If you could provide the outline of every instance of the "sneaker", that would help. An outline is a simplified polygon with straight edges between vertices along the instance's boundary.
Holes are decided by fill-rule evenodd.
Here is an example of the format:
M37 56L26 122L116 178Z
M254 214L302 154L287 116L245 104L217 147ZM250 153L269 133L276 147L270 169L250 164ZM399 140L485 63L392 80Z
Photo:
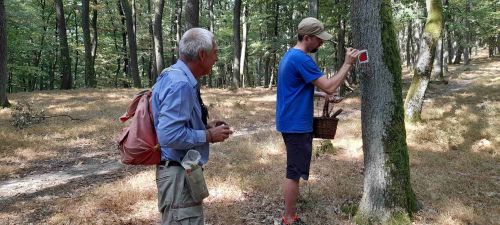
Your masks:
M281 225L306 225L306 223L301 220L296 214L293 219L293 221L289 222L288 220L287 222L284 216L281 221Z

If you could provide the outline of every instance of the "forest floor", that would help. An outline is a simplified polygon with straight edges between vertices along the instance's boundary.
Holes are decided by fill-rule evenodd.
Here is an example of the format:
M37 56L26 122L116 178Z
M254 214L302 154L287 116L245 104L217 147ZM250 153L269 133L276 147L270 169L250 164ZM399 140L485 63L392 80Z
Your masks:
M31 104L31 115L67 115L80 120L73 120L67 116L46 118L37 124L29 124L23 130L12 126L14 109L0 109L0 224L158 224L158 218L154 167L127 166L119 163L119 154L114 141L124 125L117 121L137 89L98 89L94 90L51 91L10 94L9 99L13 104ZM423 122L406 125L412 184L418 198L424 208L413 216L413 224L500 224L500 168L499 160L500 138L500 60L475 55L470 65L451 65L447 76L448 84L430 83L423 108ZM226 90L204 89L203 95L212 119L223 119L233 126L235 134L225 142L212 145L210 162L206 165L206 178L210 193L204 204L206 224L274 224L283 212L281 183L285 170L285 152L281 136L274 129L275 90L257 89L241 89L236 94ZM359 94L353 94L334 107L343 109L336 137L332 142L334 148L326 151L319 148L321 141L315 139L315 149L309 182L301 182L301 194L298 211L308 224L352 224L351 217L362 195L363 169ZM412 78L407 70L403 78L406 89Z

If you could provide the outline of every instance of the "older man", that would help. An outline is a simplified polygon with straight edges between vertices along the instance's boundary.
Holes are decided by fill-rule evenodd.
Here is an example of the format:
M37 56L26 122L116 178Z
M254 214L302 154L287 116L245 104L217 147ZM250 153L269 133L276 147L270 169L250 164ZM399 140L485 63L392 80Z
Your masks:
M358 54L358 50L349 48L343 65L335 76L329 79L320 70L316 63L308 54L316 52L325 40L330 40L333 36L324 31L324 26L319 20L310 17L302 20L298 26L298 40L295 46L287 51L279 63L277 86L276 121L277 130L282 133L287 154L286 178L283 185L285 204L285 212L282 219L282 224L304 224L296 214L296 204L299 192L299 184L300 178L308 180L312 152L313 110L313 99L315 86L332 96L347 76Z
M193 149L201 154L200 165L207 163L209 156L209 143L221 142L228 138L232 132L227 124L221 121L213 121L207 124L206 121L207 113L199 95L199 84L197 79L205 75L209 74L218 56L218 48L213 35L210 31L200 28L192 28L184 33L179 43L180 58L176 63L161 73L152 91L152 106L155 126L161 150L161 163L157 166L156 177L158 192L158 207L162 215L160 223L167 225L204 224L202 200L193 198L186 180L186 170L181 166L181 162L187 151Z

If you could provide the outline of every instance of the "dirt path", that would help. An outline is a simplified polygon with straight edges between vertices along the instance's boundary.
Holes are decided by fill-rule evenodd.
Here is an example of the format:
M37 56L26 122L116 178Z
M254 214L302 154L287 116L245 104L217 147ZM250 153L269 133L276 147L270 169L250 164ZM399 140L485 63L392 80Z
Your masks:
M86 177L98 175L112 174L125 167L126 166L115 160L108 160L103 162L99 160L96 160L88 163L73 165L67 165L64 167L59 167L57 171L52 171L41 174L31 174L23 177L10 179L2 181L0 181L0 201L5 201L6 199L21 195L35 194L45 189L66 184L76 179L85 179ZM250 135L264 131L273 130L275 125L271 126L263 127L252 126L238 130L231 136L236 137Z

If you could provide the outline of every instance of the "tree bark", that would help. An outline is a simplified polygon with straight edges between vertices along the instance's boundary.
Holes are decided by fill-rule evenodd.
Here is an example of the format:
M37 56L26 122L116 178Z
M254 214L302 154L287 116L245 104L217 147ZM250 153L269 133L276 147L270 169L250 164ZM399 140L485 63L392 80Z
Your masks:
M465 17L465 27L466 31L465 33L464 54L464 64L467 65L470 63L471 54L470 53L470 47L469 47L472 43L472 34L471 21L470 21L472 16L471 13L472 4L470 0L466 0Z
M124 76L129 76L129 62L128 58L127 41L127 36L126 21L123 6L122 8L121 0L118 0L118 10L120 15L121 21L121 25L122 45L122 56L124 60L122 72L126 75ZM130 84L124 80L123 82L123 86L127 88L130 87Z
M319 0L309 0L308 5L309 16L311 17L318 18L318 6ZM317 53L310 53L310 56L316 61L314 62L318 62L318 58Z
M96 86L95 72L94 61L92 57L92 47L90 33L90 23L89 12L90 14L89 5L89 0L82 0L82 24L83 34L85 53L85 86L95 88Z
M139 76L138 63L137 52L137 48L136 35L134 31L132 10L128 0L120 0L125 17L126 24L127 28L127 36L129 47L129 57L130 59L129 72L133 79L134 87L141 88L141 80Z
M164 6L165 1L163 0L154 0L154 13L153 28L154 44L154 48L155 64L156 68L155 69L157 73L153 75L152 82L155 83L158 74L156 74L162 71L164 67L163 46L162 20L163 16Z
M233 17L233 56L232 75L231 90L236 90L239 88L240 80L240 75L239 71L240 67L241 47L240 29L241 29L240 23L241 11L241 0L234 0Z
M414 75L405 100L405 117L409 122L421 121L421 113L424 96L429 82L436 50L437 43L440 38L442 29L442 12L443 12L441 0L426 0L428 16L420 44L420 51L417 63L415 66Z
M247 19L248 15L248 10L246 4L243 6L242 27L242 32L243 36L241 50L240 64L239 73L241 78L243 79L241 83L243 88L246 86L245 82L248 82L248 79L245 79L246 75L245 70L245 63L246 53L247 43L248 23Z
M94 76L97 77L97 76L95 72L95 62L97 54L98 40L97 18L97 0L93 0L93 6L92 13L93 15L91 19L92 33L92 51L91 53L92 57L92 61L94 66L93 71L94 69ZM96 87L97 85L97 79L96 81Z
M59 60L61 69L61 89L72 89L72 85L71 64L71 60L69 54L69 49L67 39L66 25L65 21L63 5L62 0L55 0L56 13L57 17L58 30L60 55L61 59Z
M188 0L186 1L185 14L185 20L186 22L185 27L185 31L186 31L194 27L198 27L199 25L199 0Z
M363 195L355 219L356 224L387 224L391 222L395 224L410 224L409 218L416 209L415 195L411 186L409 160L406 138L402 96L402 80L401 64L396 37L392 20L391 0L372 0L370 1L352 1L351 7L353 38L353 46L358 49L367 49L370 54L370 62L366 64L360 64L357 69L360 74L362 132L364 159L364 178Z
M7 95L9 75L7 65L7 37L6 20L5 16L6 14L4 0L0 0L0 107L6 107L10 106Z

